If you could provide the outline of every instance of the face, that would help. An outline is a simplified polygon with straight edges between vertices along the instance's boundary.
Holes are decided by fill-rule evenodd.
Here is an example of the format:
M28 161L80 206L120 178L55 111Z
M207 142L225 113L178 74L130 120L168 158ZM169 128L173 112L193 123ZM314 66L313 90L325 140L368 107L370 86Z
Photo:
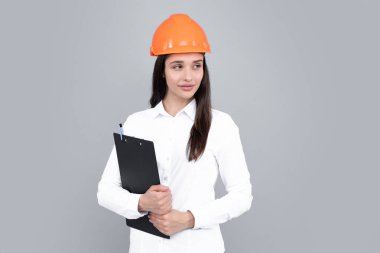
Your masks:
M203 76L203 54L199 53L182 53L180 54L172 54L167 57L165 63L165 68L164 73L166 81L168 88L167 93L165 98L168 99L180 100L184 100L188 101L192 98L199 87Z

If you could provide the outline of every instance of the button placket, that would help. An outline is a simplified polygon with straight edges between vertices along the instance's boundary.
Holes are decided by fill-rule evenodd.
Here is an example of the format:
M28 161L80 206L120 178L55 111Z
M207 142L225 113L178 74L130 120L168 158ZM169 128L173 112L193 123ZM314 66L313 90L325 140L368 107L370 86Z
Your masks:
M169 130L167 136L168 140L167 142L168 148L167 152L168 152L165 158L166 166L167 169L166 170L162 177L163 183L167 184L169 179L168 175L168 171L169 173L171 169L171 163L172 161L171 156L173 152L174 144L174 138L173 133L175 133L175 117L174 117L170 119L170 125L168 129Z

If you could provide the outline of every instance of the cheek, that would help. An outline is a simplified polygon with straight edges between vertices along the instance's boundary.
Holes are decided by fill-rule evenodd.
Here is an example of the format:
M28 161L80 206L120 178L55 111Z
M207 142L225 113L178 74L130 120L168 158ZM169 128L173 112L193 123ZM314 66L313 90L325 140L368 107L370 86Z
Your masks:
M171 75L166 77L166 82L169 87L173 87L177 86L178 80L175 76Z
M203 71L201 71L195 75L196 79L198 84L200 84L201 80L202 82L203 75Z
M177 78L174 72L173 74L171 71L165 71L165 76L166 82L168 86L172 86L176 85Z

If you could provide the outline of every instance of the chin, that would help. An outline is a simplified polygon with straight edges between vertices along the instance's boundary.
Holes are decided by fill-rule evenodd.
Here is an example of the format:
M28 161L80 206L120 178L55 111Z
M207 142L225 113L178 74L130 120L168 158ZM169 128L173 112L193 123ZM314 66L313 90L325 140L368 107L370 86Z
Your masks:
M181 94L180 97L186 100L192 99L194 95L193 93L189 94Z

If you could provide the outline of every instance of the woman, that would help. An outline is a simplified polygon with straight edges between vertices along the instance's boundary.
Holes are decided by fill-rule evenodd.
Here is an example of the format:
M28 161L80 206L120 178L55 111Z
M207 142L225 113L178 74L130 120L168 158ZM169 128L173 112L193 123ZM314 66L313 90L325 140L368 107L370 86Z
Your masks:
M176 14L171 16L158 27L152 40L151 55L157 56L153 74L153 91L150 102L152 108L132 114L127 119L124 125L125 134L154 142L161 185L154 185L144 194L134 194L122 189L115 147L112 151L99 184L97 197L100 205L128 219L135 219L148 214L151 223L163 233L172 236L170 240L159 237L131 228L130 233L130 253L173 252L179 253L188 252L224 252L224 244L219 225L249 210L252 202L250 176L246 163L238 128L228 114L211 108L210 84L205 55L210 49L205 33L197 23L185 14ZM214 186L219 172L228 194L215 200Z

